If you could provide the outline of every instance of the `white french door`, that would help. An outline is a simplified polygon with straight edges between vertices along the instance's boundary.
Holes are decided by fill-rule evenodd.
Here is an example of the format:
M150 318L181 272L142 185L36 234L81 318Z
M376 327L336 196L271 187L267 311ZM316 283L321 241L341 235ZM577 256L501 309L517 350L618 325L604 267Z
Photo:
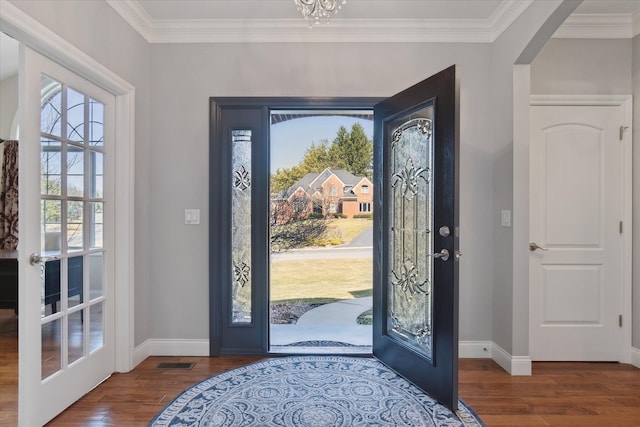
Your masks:
M113 157L116 97L22 45L20 79L20 177L19 310L19 425L24 426L43 425L109 376L115 369L114 336L113 246L114 242L113 198L114 190Z

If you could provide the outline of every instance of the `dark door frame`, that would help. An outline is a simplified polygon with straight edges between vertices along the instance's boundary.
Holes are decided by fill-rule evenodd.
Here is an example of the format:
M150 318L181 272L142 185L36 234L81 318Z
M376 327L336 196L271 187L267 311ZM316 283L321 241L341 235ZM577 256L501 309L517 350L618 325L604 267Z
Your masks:
M209 190L209 317L210 355L267 355L269 342L269 305L268 290L269 268L268 258L269 250L268 234L269 226L269 131L270 127L269 116L271 110L370 110L385 98L377 97L211 97L210 101ZM230 324L230 300L232 283L230 222L231 218L230 201L232 176L230 165L231 161L230 128L252 129L252 169L254 186L252 201L252 291L252 323L240 326Z

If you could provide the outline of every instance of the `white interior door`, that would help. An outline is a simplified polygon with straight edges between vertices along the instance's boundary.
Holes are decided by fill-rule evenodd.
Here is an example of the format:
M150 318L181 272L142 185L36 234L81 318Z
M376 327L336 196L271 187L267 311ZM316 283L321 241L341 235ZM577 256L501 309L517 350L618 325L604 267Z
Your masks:
M623 231L625 182L624 144L620 137L620 126L624 124L624 110L622 106L531 106L530 213L530 350L532 360L619 361L623 356L623 333L619 316L623 315L624 245Z
M110 375L115 367L114 340L113 249L113 158L115 97L22 45L20 79L20 186L19 299L19 425L24 426L43 425Z

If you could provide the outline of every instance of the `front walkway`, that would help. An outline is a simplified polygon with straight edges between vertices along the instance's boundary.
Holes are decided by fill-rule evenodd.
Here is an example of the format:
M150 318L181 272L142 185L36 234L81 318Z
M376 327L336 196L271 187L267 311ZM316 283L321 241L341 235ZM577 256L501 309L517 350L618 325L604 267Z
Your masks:
M343 353L370 353L372 344L372 325L357 325L357 316L372 308L372 297L354 298L320 306L305 313L299 318L296 324L270 324L270 336L271 352L302 353L338 352Z

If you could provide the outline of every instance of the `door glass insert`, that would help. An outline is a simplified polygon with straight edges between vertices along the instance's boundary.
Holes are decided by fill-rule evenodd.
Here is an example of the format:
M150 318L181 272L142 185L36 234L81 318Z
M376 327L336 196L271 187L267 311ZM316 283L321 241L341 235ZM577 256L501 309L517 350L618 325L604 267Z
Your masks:
M386 333L405 343L429 358L432 358L432 321L433 258L428 255L433 254L433 170L432 114L433 108L429 107L420 111L408 120L404 119L389 122L387 130L391 136L390 170L388 180L389 223L391 227L389 243L389 274L388 308L386 326Z
M80 360L104 344L104 331L102 314L105 298L103 287L104 232L103 228L104 190L104 124L105 105L81 92L44 75L41 79L40 159L41 189L41 251L46 260L42 265L41 284L42 379L46 378ZM89 333L98 338L89 340ZM87 319L93 322L87 327Z
M252 179L251 168L251 141L252 134L251 130L232 130L232 227L231 231L232 251L232 316L231 323L236 324L251 323L252 319L251 307L252 275L251 269L252 265L251 258L251 200Z

